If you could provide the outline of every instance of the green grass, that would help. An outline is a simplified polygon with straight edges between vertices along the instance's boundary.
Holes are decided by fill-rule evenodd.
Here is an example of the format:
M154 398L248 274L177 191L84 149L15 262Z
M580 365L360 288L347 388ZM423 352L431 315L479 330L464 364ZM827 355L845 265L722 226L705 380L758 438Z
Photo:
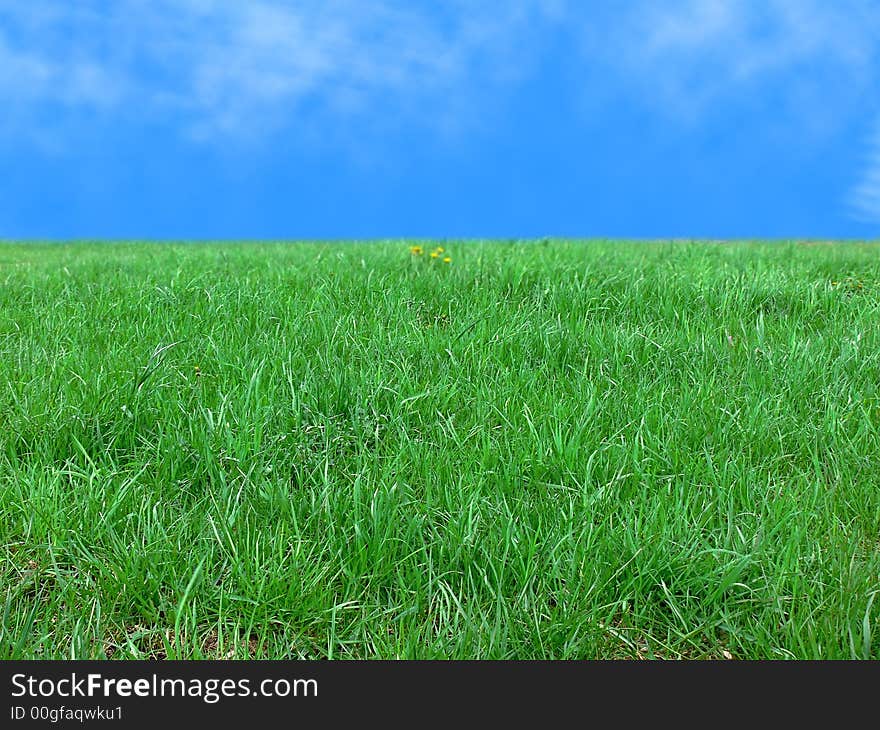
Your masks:
M544 242L451 242L451 265L410 254L407 242L316 244L0 244L0 658L322 658L880 658L880 247L865 244Z

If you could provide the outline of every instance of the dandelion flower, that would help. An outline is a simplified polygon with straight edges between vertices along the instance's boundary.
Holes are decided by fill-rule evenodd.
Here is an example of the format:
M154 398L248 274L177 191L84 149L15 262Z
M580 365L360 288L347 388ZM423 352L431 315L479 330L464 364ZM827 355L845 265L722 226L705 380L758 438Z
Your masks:
M422 246L418 245L413 245L415 246L410 246L410 251L412 255L421 255L423 254L423 250Z
M434 252L431 252L430 257L433 259L437 259L440 255L441 254L436 251L432 251Z
M441 246L439 246L435 249L438 254L441 254L445 252L445 249Z
M451 263L452 260L451 257L447 256L443 258L443 262L449 264L447 263Z

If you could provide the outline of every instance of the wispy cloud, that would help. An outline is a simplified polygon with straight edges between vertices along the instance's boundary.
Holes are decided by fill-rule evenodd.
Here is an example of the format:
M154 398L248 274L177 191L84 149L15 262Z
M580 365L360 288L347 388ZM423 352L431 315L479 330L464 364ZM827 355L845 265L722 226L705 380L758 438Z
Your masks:
M880 223L880 124L878 124L877 129L870 144L865 167L863 174L857 185L852 190L848 201L853 217L863 222L875 224Z
M98 107L105 107L115 104L121 97L120 81L104 64L88 58L59 58L27 48L17 48L10 45L7 39L0 35L0 90L7 109L45 100L64 105L77 105L81 104Z
M880 9L873 0L677 0L661 3L637 0L623 4L583 4L575 0L448 0L443 3L420 3L403 0L119 0L109 4L101 0L0 0L0 87L7 109L21 114L40 102L68 108L173 117L204 136L264 129L329 109L336 113L380 112L389 115L417 113L426 106L431 117L477 105L529 74L530 63L554 37L543 30L569 28L579 38L584 53L570 62L591 65L603 63L626 79L626 92L656 103L658 110L691 119L714 101L745 95L756 85L788 78L783 93L795 107L826 100L831 88L835 99L854 97L875 84L880 35ZM805 71L792 81L792 70Z
M587 58L599 58L623 80L624 95L637 90L642 104L687 126L702 127L708 115L738 112L737 108L760 109L767 128L773 130L777 139L808 148L813 142L861 127L877 112L880 80L880 5L874 0L676 0L660 3L648 0L637 0L616 13L610 31L581 18ZM880 224L880 124L864 169L854 172L855 188L842 194L846 205L859 219Z
M777 84L777 105L791 103L799 108L816 102L830 91L853 99L876 83L876 63L880 46L880 8L872 0L841 0L832 4L818 0L674 0L662 3L639 0L620 12L604 45L612 51L604 56L648 99L667 112L693 117L712 103L747 98L760 85ZM591 41L586 54L593 56L600 47L596 28L586 30Z
M541 20L551 17L557 3L550 0L515 0L500 5L452 0L433 12L403 0L303 0L297 3L280 0L152 0L118 0L112 4L89 0L74 4L49 0L0 0L0 88L8 104L21 111L40 101L73 108L183 115L186 127L203 135L261 130L319 107L349 112L385 106L385 113L399 114L415 108L429 98L442 98L453 107L465 97L478 98L483 88L510 80L510 69L524 67L523 39Z
M159 0L0 0L0 95L5 107L0 129L61 138L69 118L159 121L209 142L265 136L267 131L294 127L320 135L335 124L340 130L413 119L439 127L485 119L534 67L548 44L562 41L580 46L567 62L606 71L621 94L683 124L700 125L707 114L762 100L768 117L784 128L832 133L876 105L880 71L880 6L873 0L685 0L582 3L578 0L447 0L442 4L404 0ZM861 218L880 220L880 145L877 141L850 202Z

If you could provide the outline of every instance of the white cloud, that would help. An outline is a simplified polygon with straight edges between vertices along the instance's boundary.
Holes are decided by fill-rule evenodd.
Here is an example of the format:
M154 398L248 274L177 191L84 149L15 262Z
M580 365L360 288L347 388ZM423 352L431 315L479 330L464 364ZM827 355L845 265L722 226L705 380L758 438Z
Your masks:
M560 0L515 0L503 4L451 0L429 12L403 0L302 0L294 3L281 0L117 0L113 4L89 0L71 4L64 0L0 0L0 87L7 101L20 110L41 101L62 104L72 109L110 109L155 115L184 114L190 128L205 134L259 130L304 114L303 108L361 109L396 114L416 109L427 100L441 100L453 107L481 99L486 88L510 81L510 68L524 67L535 46L524 42L540 20L551 17Z
M781 106L793 99L797 106L826 96L829 90L852 97L867 91L876 80L876 63L880 46L880 9L873 0L839 0L833 3L816 0L674 0L662 3L639 1L618 14L611 34L601 45L595 32L586 31L591 40L586 52L591 57L603 46L609 50L603 56L645 94L645 98L668 112L690 116L720 99L746 98L762 83L785 83L778 100Z
M655 104L659 111L692 118L717 100L747 95L755 85L803 70L784 92L783 102L799 107L857 96L876 83L877 52L880 47L880 10L873 0L683 0L635 0L606 9L574 0L447 0L443 3L419 3L403 0L181 0L0 0L0 89L8 108L22 113L38 102L58 103L70 109L109 110L168 118L182 114L187 127L208 135L246 132L316 115L315 110L364 111L391 115L423 112L434 117L478 106L524 77L549 36L541 30L569 28L584 50L571 64L604 64L626 80L624 92Z
M102 65L86 59L71 59L66 62L30 51L11 48L0 36L0 91L6 104L24 104L41 100L47 100L62 104L85 104L102 107L115 103L120 95L119 81Z
M863 126L877 112L880 80L880 4L873 0L675 0L660 3L649 0L636 0L617 12L610 26L593 27L581 16L586 58L600 58L622 81L623 94L631 98L636 90L644 105L685 125L700 126L708 114L737 114L738 108L759 109L763 123L780 143L810 148L814 142ZM880 124L864 169L856 172L857 186L843 195L848 208L860 219L880 224Z
M848 201L853 217L865 223L880 224L880 123L877 128L870 145L864 172L859 182L852 190Z
M208 141L264 136L265 131L290 126L318 136L337 119L342 129L414 118L441 128L490 116L498 100L527 76L547 42L577 43L582 53L571 53L568 63L607 71L623 96L686 124L700 125L706 113L760 101L785 134L816 130L829 135L855 116L876 108L880 65L880 6L873 0L630 0L626 3L584 3L579 0L447 0L440 4L404 0L101 0L0 0L0 96L5 104L1 127L52 138L52 125L63 128L66 111L90 120L103 114L113 122L121 116L168 122ZM880 221L880 134L849 203L862 218Z

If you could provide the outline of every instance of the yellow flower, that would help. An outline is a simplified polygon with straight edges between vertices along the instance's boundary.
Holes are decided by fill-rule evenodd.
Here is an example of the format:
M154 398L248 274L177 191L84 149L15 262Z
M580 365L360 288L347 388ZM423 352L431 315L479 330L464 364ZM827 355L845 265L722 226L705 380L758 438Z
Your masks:
M438 258L440 254L436 251L432 251L430 255L431 258L434 259Z
M445 252L445 249L443 247L439 246L434 250L439 254Z
M416 245L410 247L410 250L411 254L416 255L422 255L423 251L423 250L422 246Z
M443 258L443 262L449 264L447 263L451 263L452 260L451 257L447 256Z

